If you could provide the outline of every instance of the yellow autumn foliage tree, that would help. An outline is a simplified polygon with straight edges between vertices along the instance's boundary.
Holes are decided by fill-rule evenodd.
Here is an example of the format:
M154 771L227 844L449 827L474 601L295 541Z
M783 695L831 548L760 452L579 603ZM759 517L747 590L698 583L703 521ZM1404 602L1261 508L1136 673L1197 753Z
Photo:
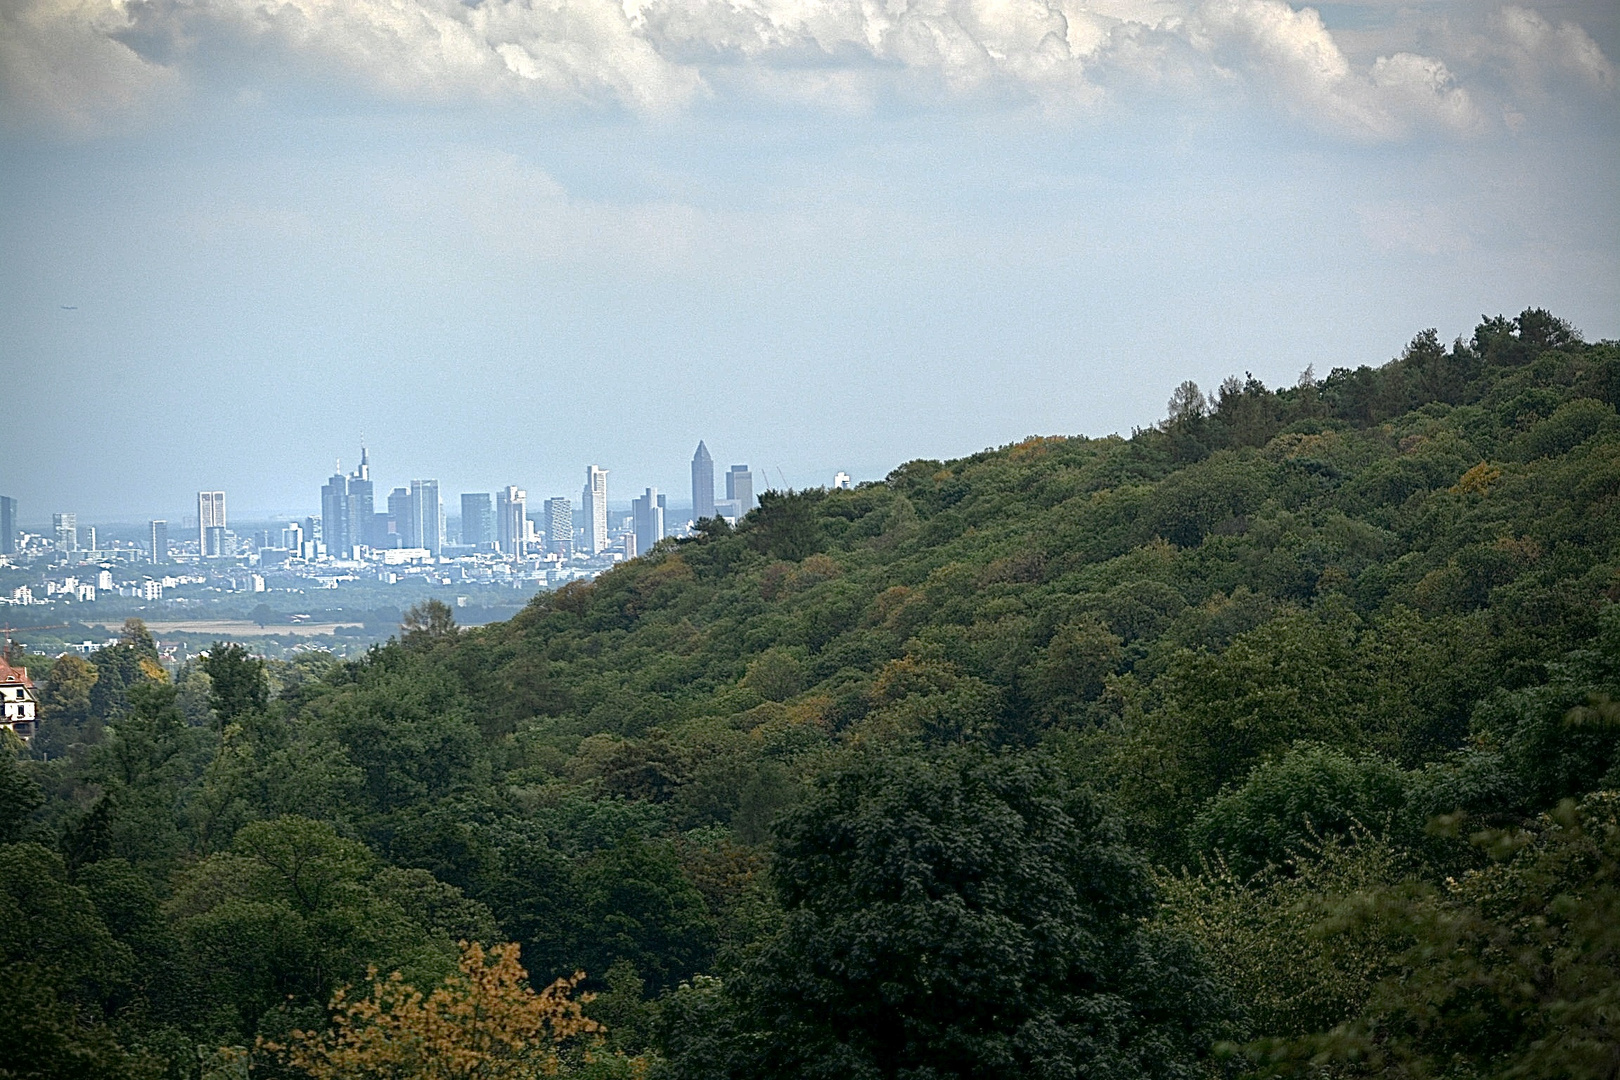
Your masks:
M261 1048L316 1080L529 1080L561 1073L564 1045L598 1036L603 1026L582 1015L582 1007L593 995L573 993L584 973L560 979L538 992L529 987L516 944L496 945L486 954L480 945L463 943L459 972L425 996L396 973L380 979L374 969L368 974L369 996L350 998L346 988L333 996L331 1028L323 1032L294 1031L287 1044L261 1043Z

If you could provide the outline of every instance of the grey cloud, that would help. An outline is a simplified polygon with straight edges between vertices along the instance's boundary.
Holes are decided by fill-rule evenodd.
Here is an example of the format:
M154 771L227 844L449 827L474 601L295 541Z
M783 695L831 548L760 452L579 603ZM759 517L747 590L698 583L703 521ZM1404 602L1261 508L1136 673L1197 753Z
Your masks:
M0 0L0 116L37 118L68 129L93 130L123 114L134 112L178 86L177 72L145 58L117 38L132 25L126 8L120 4L98 3L93 0Z
M931 80L937 96L1011 90L1051 105L1089 108L1140 85L1171 95L1223 91L1255 94L1314 125L1361 139L1393 139L1424 129L1472 133L1521 106L1484 107L1482 94L1547 94L1560 78L1587 94L1612 94L1614 67L1589 35L1573 22L1553 23L1526 7L1503 7L1449 56L1426 55L1417 45L1353 63L1316 10L1276 0L919 0L556 0L101 0L0 0L0 50L6 115L82 124L99 111L131 107L209 63L211 46L223 41L350 72L379 93L413 99L489 98L619 105L645 114L677 110L703 95L750 86L805 101L825 98L834 108L879 98L903 80ZM1493 68L1513 73L1504 91L1474 77ZM166 51L141 45L154 40L172 43Z

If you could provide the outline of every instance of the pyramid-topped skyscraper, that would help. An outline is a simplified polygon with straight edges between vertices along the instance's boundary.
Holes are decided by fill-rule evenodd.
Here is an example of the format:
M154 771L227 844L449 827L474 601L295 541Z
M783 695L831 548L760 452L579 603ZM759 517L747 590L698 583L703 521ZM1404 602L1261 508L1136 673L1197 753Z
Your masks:
M714 462L701 439L691 463L693 514L693 521L715 517Z

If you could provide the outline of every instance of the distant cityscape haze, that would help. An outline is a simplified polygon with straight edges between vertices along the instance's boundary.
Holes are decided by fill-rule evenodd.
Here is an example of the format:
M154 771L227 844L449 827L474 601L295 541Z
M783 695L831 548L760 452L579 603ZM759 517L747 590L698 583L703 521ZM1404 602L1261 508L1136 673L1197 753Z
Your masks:
M127 26L82 5L48 5L9 26L0 90L0 373L27 403L9 415L0 483L34 524L54 506L100 521L178 514L199 490L225 489L246 513L310 513L308 478L350 469L361 438L401 476L437 478L449 494L521 482L535 499L575 490L581 462L609 468L621 494L684 491L691 448L706 439L718 470L746 460L773 486L816 486L837 470L875 480L909 458L951 458L1037 434L1123 434L1159 419L1176 384L1252 373L1271 386L1394 357L1421 327L1465 335L1482 316L1544 306L1595 340L1620 335L1620 76L1620 7L1611 0L1529 0L1522 4L1153 0L1042 6L698 5L678 32L612 2L578 23L521 4L490 20L480 4L315 5L296 34L245 0L206 5L131 5Z

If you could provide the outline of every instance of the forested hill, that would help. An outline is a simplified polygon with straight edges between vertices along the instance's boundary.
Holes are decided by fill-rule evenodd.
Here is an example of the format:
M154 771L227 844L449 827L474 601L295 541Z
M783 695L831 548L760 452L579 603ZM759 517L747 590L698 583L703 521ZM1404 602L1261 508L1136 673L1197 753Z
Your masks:
M511 622L462 631L439 606L413 611L397 640L354 663L263 664L221 645L198 668L164 674L141 627L88 660L27 661L45 680L42 734L0 784L0 885L8 891L0 1075L199 1075L368 1075L364 1047L313 1054L333 993L376 967L426 989L456 969L458 940L517 944L535 987L582 969L599 1033L552 1022L565 1074L700 1077L1214 1076L1239 1074L1617 1076L1620 840L1620 345L1587 343L1545 311L1489 320L1448 348L1426 331L1396 360L1274 390L1234 377L1209 396L1184 383L1163 422L1125 438L1035 438L955 461L913 461L854 491L769 492L734 531L717 520L597 579L540 596ZM521 1075L523 1052L507 1048L478 1075ZM456 992L474 993L484 960L472 958Z

